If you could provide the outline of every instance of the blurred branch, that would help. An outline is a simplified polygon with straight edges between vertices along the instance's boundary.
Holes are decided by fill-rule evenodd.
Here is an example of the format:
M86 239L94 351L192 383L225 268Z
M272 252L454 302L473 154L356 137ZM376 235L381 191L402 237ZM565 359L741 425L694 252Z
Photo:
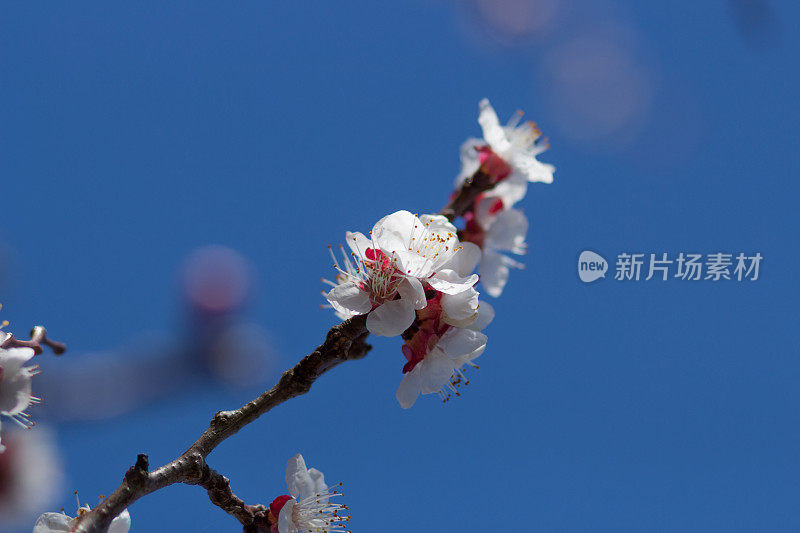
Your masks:
M440 214L448 218L451 222L471 208L471 207L478 196L494 187L495 183L491 176L483 172L479 169L469 178L464 183L457 193L453 196L448 204L442 210Z
M347 320L329 330L325 342L291 369L286 371L274 387L237 410L217 412L207 430L178 459L150 472L147 455L139 455L136 463L126 474L121 486L99 505L79 519L72 533L104 533L112 520L139 498L172 484L181 483L200 485L207 489L211 502L236 518L244 527L245 532L265 531L265 507L246 504L231 491L228 479L207 466L205 459L219 444L276 406L294 397L308 392L315 381L324 373L345 361L364 358L371 348L367 342L366 315L360 315ZM496 185L490 176L479 170L467 180L440 213L452 221L470 209L478 196Z

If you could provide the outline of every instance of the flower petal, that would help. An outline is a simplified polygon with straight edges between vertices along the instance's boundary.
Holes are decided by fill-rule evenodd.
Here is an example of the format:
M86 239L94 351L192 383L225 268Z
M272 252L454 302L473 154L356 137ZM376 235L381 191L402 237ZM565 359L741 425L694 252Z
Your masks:
M395 336L399 335L407 329L412 323L415 317L415 309L414 305L410 300L402 299L386 302L370 312L367 318L367 327L370 333L379 336Z
M411 213L405 210L401 210L386 216L379 220L374 226L371 235L374 243L377 244L382 251L389 256L395 253L407 250L411 241L412 232L419 231L422 225L419 219Z
M461 327L466 326L471 323L477 318L479 301L478 302L479 293L473 288L468 288L470 289L454 295L448 294L444 294L441 299L442 308L444 312L443 320L448 324Z
M367 249L373 247L372 241L362 233L358 232L348 232L346 234L346 241L352 252L356 254L357 257L364 259Z
M311 480L309 476L305 461L301 454L297 454L289 459L287 463L285 478L287 487L291 496L297 498L304 491L308 491L311 484Z
M108 528L107 533L128 533L131 523L131 518L129 513L126 508L124 511L114 518Z
M298 533L299 530L292 520L293 510L296 500L294 499L290 499L282 506L278 519L278 529L279 533Z
M498 297L501 295L509 277L509 268L506 263L505 258L502 254L489 250L484 250L483 256L479 268L480 280L483 287L487 293L494 297Z
M336 311L358 315L364 314L368 312L373 308L368 293L352 282L346 282L335 287L325 296Z
M21 367L35 355L33 348L23 347L16 347L14 348L0 349L0 367L3 367L3 375L15 374L19 371Z
M488 337L482 333L467 329L461 328L454 328L445 333L439 341L436 346L443 351L446 356L450 358L457 358L467 356L477 357L485 348Z
M398 292L403 299L407 300L413 304L415 309L422 309L426 307L427 302L424 289L421 282L415 277L407 277L402 280L398 287Z
M478 314L477 318L470 324L466 327L474 331L480 331L490 324L494 318L495 312L492 306L487 301L479 301Z
M75 519L63 513L47 512L38 517L33 527L33 533L45 533L68 532L72 529Z
M529 225L527 218L520 210L514 209L510 209L500 213L488 231L486 237L486 246L501 250L506 250L518 253L524 253L525 247L525 237L527 233Z
M478 121L482 129L484 138L495 153L501 157L512 147L507 138L504 130L500 123L496 113L487 99L483 99L479 104L480 111Z
M420 373L422 364L420 363L411 371L405 374L396 392L396 397L400 405L404 409L408 409L414 404L419 395L421 390Z
M475 269L479 262L481 255L481 251L480 247L471 242L461 242L461 250L456 250L448 260L439 268L453 270L463 277L469 276Z
M441 391L450 379L454 371L453 361L446 356L441 350L433 349L417 367L422 367L420 376L421 388L421 393L426 394L437 393Z
M456 294L465 291L477 283L479 277L474 274L462 278L456 271L449 269L444 269L439 271L431 277L425 280L435 289L443 293L450 294Z

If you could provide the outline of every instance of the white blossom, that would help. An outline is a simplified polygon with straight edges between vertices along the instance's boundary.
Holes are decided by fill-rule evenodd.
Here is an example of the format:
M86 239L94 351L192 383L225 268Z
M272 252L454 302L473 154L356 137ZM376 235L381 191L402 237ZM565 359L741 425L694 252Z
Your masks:
M409 371L404 376L398 388L396 396L402 408L406 409L412 406L420 394L439 394L445 401L452 394L460 395L458 390L461 385L470 383L464 373L464 366L478 367L473 361L484 352L487 340L486 335L473 329L461 328L450 328L439 338L433 338L428 341L427 352L422 359ZM486 306L485 318L473 327L483 327L490 321L493 314L489 305L481 303L481 307Z
M508 257L505 253L521 255L526 253L527 247L525 240L529 224L523 212L517 209L506 209L502 200L494 196L487 195L477 201L474 211L468 219L463 235L464 239L479 245L482 253L479 270L481 284L492 297L500 296L508 280L510 268L524 268L523 264Z
M308 469L302 456L298 453L287 462L286 475L286 484L290 494L275 499L270 506L270 513L277 522L277 533L343 533L350 516L340 514L348 509L346 505L329 502L331 498L343 495L339 491L330 489L325 482L323 473L314 468Z
M48 512L41 515L37 520L33 529L33 533L62 533L71 531L73 527L77 524L77 517L71 517L62 512L57 513L53 512ZM131 518L127 509L115 517L107 529L107 533L126 533L130 530ZM77 514L78 518L92 509L87 505L79 507Z
M30 428L33 424L26 410L29 406L40 402L41 400L31 395L31 378L39 373L38 365L30 366L22 366L34 356L34 349L26 347L16 347L12 348L0 348L0 414L10 418L23 428ZM8 338L8 334L0 333L3 337L3 341ZM0 452L5 448L0 442Z
M326 282L334 287L325 296L341 318L369 313L366 326L372 334L383 336L396 336L406 330L414 321L415 311L426 307L426 287L451 296L470 290L479 277L466 271L463 275L454 269L454 259L464 250L458 239L456 229L444 216L426 215L419 217L407 211L398 211L383 218L375 224L369 238L360 233L347 232L347 242L351 250L350 259L345 255L341 266L334 257L334 265L338 271L336 282Z
M537 161L536 156L548 149L546 142L541 142L541 133L532 121L519 124L523 113L517 112L505 126L501 125L496 113L486 98L479 103L480 111L478 120L483 132L483 139L470 138L462 145L461 152L462 170L456 181L457 187L461 187L463 183L482 167L498 182L493 189L493 193L503 199L507 206L512 206L526 195L528 182L552 183L555 168L551 165Z

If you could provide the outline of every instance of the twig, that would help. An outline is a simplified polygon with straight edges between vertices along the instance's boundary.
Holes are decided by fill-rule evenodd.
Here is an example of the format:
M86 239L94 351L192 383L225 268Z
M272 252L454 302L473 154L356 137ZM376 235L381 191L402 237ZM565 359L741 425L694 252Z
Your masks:
M366 316L357 316L335 326L329 331L325 342L291 369L285 372L274 387L237 410L217 412L209 427L191 447L175 460L150 472L147 455L139 455L136 464L127 472L121 485L107 498L90 512L84 514L73 529L74 533L98 533L106 531L110 522L126 508L140 498L157 490L176 483L198 484L206 488L213 503L238 519L246 529L256 532L264 512L257 506L249 506L233 495L225 478L208 467L205 462L206 456L223 441L277 405L291 398L308 392L316 379L329 370L345 361L363 358L372 347L366 343Z

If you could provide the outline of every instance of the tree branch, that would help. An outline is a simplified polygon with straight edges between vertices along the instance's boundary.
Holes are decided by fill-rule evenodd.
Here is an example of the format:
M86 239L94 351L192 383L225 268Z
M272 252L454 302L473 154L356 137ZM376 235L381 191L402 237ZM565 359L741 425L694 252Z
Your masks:
M230 491L228 480L206 465L205 458L223 441L280 403L309 391L312 385L321 375L345 361L364 358L371 348L366 342L366 314L349 319L334 327L328 332L326 340L313 352L305 357L291 369L286 371L275 386L235 411L221 411L214 416L208 429L178 459L150 472L147 455L139 455L136 464L128 470L121 485L113 493L94 509L80 517L72 532L79 533L100 533L105 531L113 519L138 499L157 490L176 483L196 484L205 487L212 502L236 518L248 531L257 531L264 516L263 507L247 505Z

